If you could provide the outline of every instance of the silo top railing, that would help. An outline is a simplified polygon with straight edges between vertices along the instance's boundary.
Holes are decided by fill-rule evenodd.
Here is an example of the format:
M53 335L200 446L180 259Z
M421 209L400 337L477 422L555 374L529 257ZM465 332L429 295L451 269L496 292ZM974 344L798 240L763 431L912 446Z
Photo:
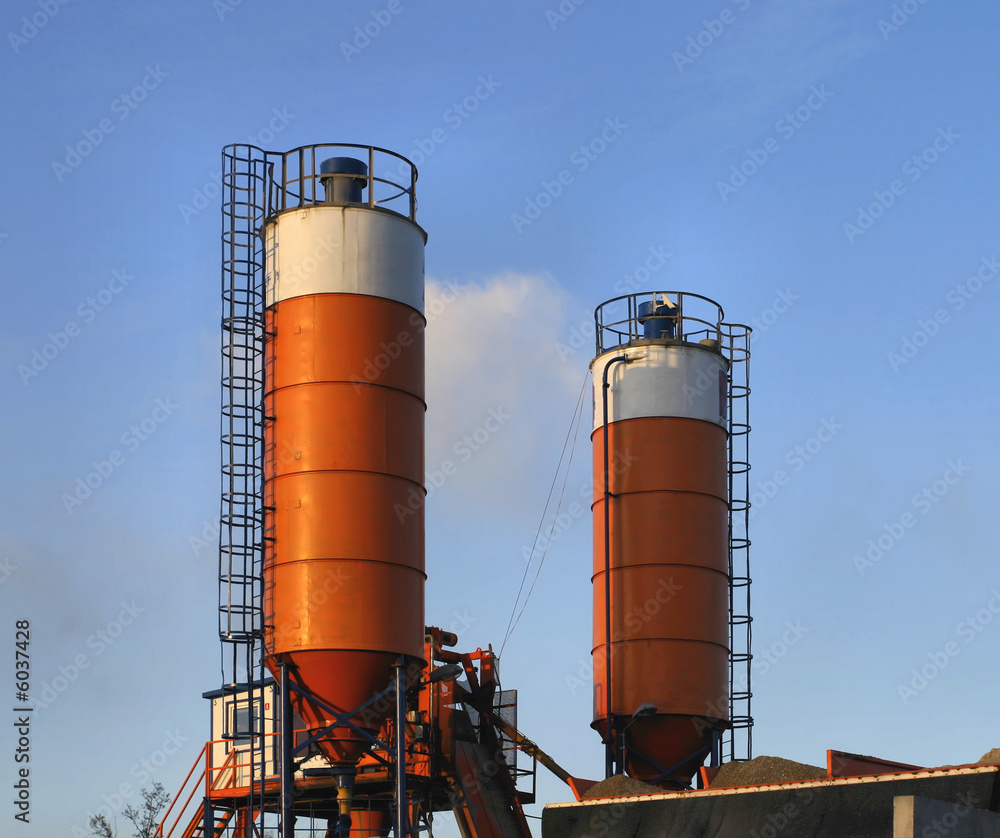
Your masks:
M640 308L644 304L661 305L667 301L673 305L669 314L656 313L656 317L670 322L673 327L673 341L695 343L704 340L714 340L723 346L723 309L714 301L704 296L687 292L667 291L657 291L625 295L603 302L595 311L596 355L639 340L646 339L642 322L652 315L641 313Z
M323 181L332 176L320 170L324 160L336 157L352 157L366 164L367 174L349 176L365 180L365 195L358 205L390 211L416 222L417 203L415 190L418 173L413 163L395 152L372 146L347 143L304 145L287 152L271 152L249 145L230 145L225 150L226 155L241 163L262 162L266 171L267 189L265 215L271 217L285 211L329 203ZM339 178L347 175L332 175Z

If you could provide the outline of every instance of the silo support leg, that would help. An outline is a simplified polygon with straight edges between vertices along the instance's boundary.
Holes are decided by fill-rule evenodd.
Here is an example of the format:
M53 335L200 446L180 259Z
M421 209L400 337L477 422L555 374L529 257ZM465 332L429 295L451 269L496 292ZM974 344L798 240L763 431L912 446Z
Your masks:
M291 690L287 663L280 664L281 720L280 820L281 838L294 838L294 817L292 810L294 782L293 749L293 720L290 696Z

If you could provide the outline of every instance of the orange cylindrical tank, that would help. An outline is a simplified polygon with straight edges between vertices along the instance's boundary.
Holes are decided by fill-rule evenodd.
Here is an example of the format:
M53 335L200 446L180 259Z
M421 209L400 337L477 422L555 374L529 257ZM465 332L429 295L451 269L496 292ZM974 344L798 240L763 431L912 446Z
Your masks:
M606 609L606 565L610 557L611 659L611 722L616 749L624 746L624 768L631 776L668 787L687 784L728 719L729 635L728 496L728 432L725 419L727 361L716 348L674 340L638 340L600 355L593 363L595 423L593 435L594 501L593 599L594 727L606 740L608 720ZM634 711L650 703L656 714L633 722ZM604 487L606 437L609 493ZM611 539L605 539L606 502Z
M273 673L285 662L295 683L309 694L291 693L295 709L310 729L321 729L337 721L315 698L347 714L390 685L396 662L422 663L424 625L424 402L423 231L411 220L373 207L322 203L279 214L266 226L268 291L265 347L264 430L265 558L264 573L265 663ZM342 724L318 744L328 758L338 765L351 766L369 746L366 738ZM374 735L395 704L390 696L369 707L351 721Z
M391 813L387 805L376 808L377 804L373 804L373 808L363 809L356 809L351 812L350 838L388 838L393 826Z

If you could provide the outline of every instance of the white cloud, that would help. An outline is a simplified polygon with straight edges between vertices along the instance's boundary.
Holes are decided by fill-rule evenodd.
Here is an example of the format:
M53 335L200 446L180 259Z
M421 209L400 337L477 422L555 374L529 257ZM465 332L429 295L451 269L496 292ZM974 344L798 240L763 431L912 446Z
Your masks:
M587 365L583 356L578 366L561 362L556 347L565 320L568 295L546 276L506 273L481 282L451 283L427 281L427 422L426 457L429 486L434 472L452 471L440 487L442 494L460 493L477 505L506 505L524 494L517 489L538 480L548 485Z

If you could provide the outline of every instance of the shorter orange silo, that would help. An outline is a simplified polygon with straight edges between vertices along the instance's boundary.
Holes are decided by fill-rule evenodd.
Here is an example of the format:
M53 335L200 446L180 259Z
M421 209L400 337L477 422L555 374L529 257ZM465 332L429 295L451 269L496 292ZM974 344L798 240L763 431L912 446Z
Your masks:
M600 333L605 342L591 366L594 384L593 462L594 466L594 641L594 723L608 750L608 768L666 787L686 786L729 722L729 639L728 362L720 350L718 323L687 320L675 302L683 295L635 295L642 300L629 306L629 317Z

